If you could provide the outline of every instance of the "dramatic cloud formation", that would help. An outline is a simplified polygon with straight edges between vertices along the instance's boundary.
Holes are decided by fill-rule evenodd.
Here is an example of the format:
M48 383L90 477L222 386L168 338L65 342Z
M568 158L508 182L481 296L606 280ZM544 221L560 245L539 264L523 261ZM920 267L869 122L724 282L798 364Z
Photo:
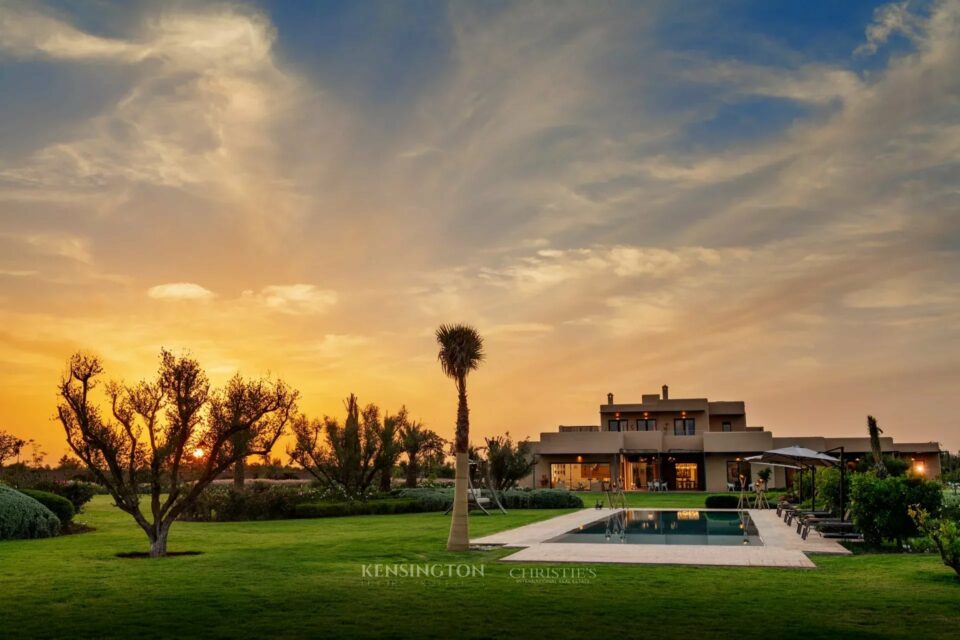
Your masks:
M303 390L306 410L335 413L348 392L395 408L403 403L443 434L452 433L453 397L436 364L432 332L439 322L471 321L488 337L490 358L472 382L475 437L508 431L521 438L566 423L592 423L607 391L634 398L669 382L676 394L747 400L750 420L784 434L861 434L866 413L878 415L888 435L960 447L960 427L942 414L960 387L960 109L960 2L830 3L830 18L817 22L811 10L789 27L752 18L750 3L435 3L414 18L386 3L325 3L323 12L284 3L157 2L71 5L0 1L0 327L0 427L41 440L50 452L63 449L50 417L52 390L67 354L78 347L100 351L114 374L140 378L154 369L158 347L190 348L216 376L270 370Z

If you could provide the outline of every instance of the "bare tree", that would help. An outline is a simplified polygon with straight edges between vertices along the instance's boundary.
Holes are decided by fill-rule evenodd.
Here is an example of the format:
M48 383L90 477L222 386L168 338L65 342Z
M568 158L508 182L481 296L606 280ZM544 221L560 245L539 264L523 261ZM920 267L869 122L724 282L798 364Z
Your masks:
M0 468L2 468L6 460L11 459L18 458L22 449L28 442L11 434L0 430Z
M66 375L60 380L57 416L65 430L68 445L110 493L118 507L132 516L149 538L151 557L166 556L169 531L177 516L196 501L203 489L236 461L241 452L231 442L241 433L252 451L276 441L295 407L297 395L281 382L245 381L236 376L223 391L211 393L207 376L196 360L162 349L157 380L129 386L113 381L106 386L110 415L106 418L90 396L104 370L98 357L78 353L70 358ZM139 489L141 478L149 485L150 500L149 519L141 509Z
M258 421L282 420L284 426L295 408L299 393L288 388L281 380L275 383L265 380L244 381L238 373L227 384L226 388L221 392L213 394L210 401L210 420L224 424L225 428L235 432L228 444L236 458L234 465L234 487L244 486L245 457L254 455L267 457L283 431L282 424L280 429L272 429L269 424L257 425Z

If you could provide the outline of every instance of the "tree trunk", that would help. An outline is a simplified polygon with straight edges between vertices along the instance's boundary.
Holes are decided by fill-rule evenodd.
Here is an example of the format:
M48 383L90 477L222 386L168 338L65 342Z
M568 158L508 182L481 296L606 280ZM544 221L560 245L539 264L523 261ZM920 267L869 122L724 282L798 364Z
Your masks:
M458 403L457 420L455 442L455 451L467 453L469 448L469 413L466 392L466 380L458 382Z
M167 554L167 543L170 527L172 523L161 524L157 525L155 533L150 536L150 557L165 557Z
M409 456L409 459L406 471L406 487L411 488L417 487L418 465L416 456Z
M391 490L392 468L391 466L381 471L379 487L381 492L388 492Z
M465 551L469 549L468 504L468 480L469 466L468 453L459 450L456 454L456 472L455 491L451 525L447 546L447 550L454 551Z
M233 483L235 488L242 489L245 484L245 459L240 457L234 465Z

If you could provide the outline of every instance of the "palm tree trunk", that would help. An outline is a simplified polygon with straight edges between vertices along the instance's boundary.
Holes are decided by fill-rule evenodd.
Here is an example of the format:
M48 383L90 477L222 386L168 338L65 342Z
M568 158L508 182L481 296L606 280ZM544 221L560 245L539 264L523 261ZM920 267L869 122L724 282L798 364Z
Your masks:
M465 551L469 549L468 502L468 497L467 493L468 485L469 462L467 453L458 451L456 455L456 475L454 499L451 524L447 545L447 549L451 551Z
M408 463L406 471L406 487L411 488L415 488L417 484L418 466L417 456L414 454L408 454Z
M450 532L448 538L447 549L451 551L465 551L469 549L468 500L469 459L468 454L469 430L469 422L465 379L457 380L458 393L458 405L456 439L456 472L454 500Z

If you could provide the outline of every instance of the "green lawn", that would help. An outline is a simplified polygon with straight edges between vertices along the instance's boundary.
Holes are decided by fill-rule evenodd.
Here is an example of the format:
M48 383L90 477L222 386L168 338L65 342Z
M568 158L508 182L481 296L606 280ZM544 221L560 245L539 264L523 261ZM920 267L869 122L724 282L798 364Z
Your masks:
M97 528L97 532L54 539L0 543L0 638L154 638L191 637L268 638L402 636L431 637L635 637L642 634L653 637L822 638L854 637L955 638L960 624L960 583L936 557L889 554L814 558L820 569L806 571L748 568L640 567L594 565L596 575L586 584L525 585L509 577L510 566L496 563L503 551L448 554L443 548L449 519L439 513L254 523L177 523L171 537L171 550L200 550L204 555L157 560L116 558L114 553L146 549L146 539L127 516L110 506L109 499L99 496L80 518ZM361 566L370 563L451 563L485 564L485 576L467 579L363 579ZM481 534L534 521L560 512L513 511L509 516L471 517L473 532Z

